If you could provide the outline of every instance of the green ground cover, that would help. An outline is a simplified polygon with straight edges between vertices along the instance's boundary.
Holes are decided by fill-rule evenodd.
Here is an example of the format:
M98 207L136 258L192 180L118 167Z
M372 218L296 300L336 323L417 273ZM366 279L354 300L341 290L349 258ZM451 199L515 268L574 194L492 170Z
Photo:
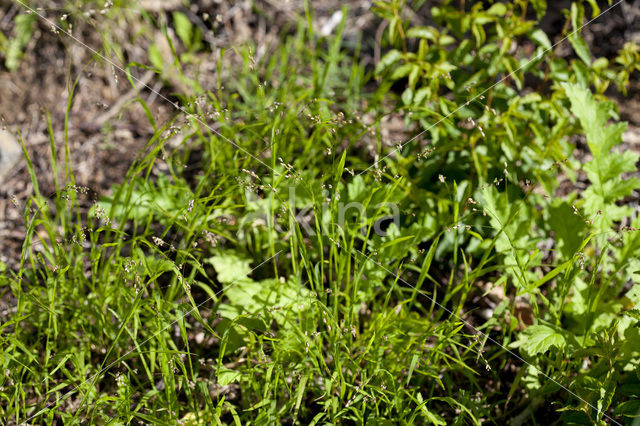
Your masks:
M374 68L361 61L368 39L354 43L343 38L347 14L328 37L314 32L312 3L297 23L257 62L252 44L209 52L198 27L177 11L165 23L147 16L149 26L178 34L170 65L152 43L147 64L124 62L122 75L135 86L138 76L150 68L167 89L160 97L178 106L171 121L158 122L142 93L133 101L144 107L153 135L121 181L85 209L89 198L69 162L53 162L57 191L43 194L33 173L34 194L24 210L26 233L19 268L0 271L0 290L17 308L0 326L0 415L4 423L178 424L351 424L610 423L631 424L640 413L640 251L637 152L619 149L625 129L608 94L625 88L640 63L638 47L629 42L615 59L594 58L580 32L581 26L600 13L594 2L574 2L566 14L565 41L576 53L569 60L555 54L557 46L536 24L546 11L546 2L521 0L460 8L459 2L441 1L428 10L431 24L414 26L402 1L379 1L371 11L387 22L380 45L383 54ZM14 67L38 19L26 6L15 22L22 33L4 37L6 68ZM184 71L205 55L215 55L218 66L215 88ZM121 66L117 44L102 25L104 47L94 61ZM116 2L101 18L103 24L137 19ZM408 136L397 141L385 135L385 122L400 119ZM72 19L84 19L70 2L69 17L59 24L61 38ZM50 141L54 160L66 141ZM183 93L171 86L172 79L182 81ZM560 192L562 179L576 186ZM74 85L68 95L71 110Z

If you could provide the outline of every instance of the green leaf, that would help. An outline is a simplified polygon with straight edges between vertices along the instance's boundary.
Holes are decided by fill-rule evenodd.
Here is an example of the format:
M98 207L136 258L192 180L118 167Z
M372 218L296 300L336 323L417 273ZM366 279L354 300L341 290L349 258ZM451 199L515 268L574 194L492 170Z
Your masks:
M435 413L429 410L424 406L421 407L421 411L425 416L430 424L434 424L440 426L445 425L448 423L442 417Z
M566 341L564 336L553 328L547 325L531 325L519 335L519 339L511 347L519 347L527 355L531 357L539 354L543 354L548 351L551 347L555 347L558 349L562 349L566 346Z
M585 132L587 138L587 142L594 157L598 157L607 152L621 140L621 128L612 129L607 131L607 122L609 118L608 112L611 107L605 103L597 103L589 90L583 86L574 84L562 83L567 95L571 102L571 110L578 118Z
M568 259L573 256L580 246L583 240L583 233L586 226L580 216L575 214L570 204L565 201L553 201L548 209L549 217L549 225L554 232L557 243L557 247L560 251L564 259Z
M410 63L406 63L402 65L401 65L393 70L393 71L389 77L390 80L396 80L400 79L409 75L409 74L415 66L414 64Z
M570 34L568 38L572 45L576 53L581 60L587 65L591 65L591 54L588 46L582 37L576 32Z
M429 40L436 42L439 36L439 32L435 28L431 27L417 26L419 27L412 27L408 29L406 34L408 38L421 38Z
M225 252L207 259L208 262L213 265L217 273L217 277L219 281L225 284L228 284L240 279L247 277L251 271L250 265L251 261L241 257L236 254L229 252Z
M590 5L592 8L592 19L595 19L600 13L600 9L598 5L596 0L587 0L587 1ZM609 3L610 4L611 4L610 0Z
M451 36L446 34L442 34L438 40L440 45L443 46L447 46L451 44L455 43L456 39L455 38Z
M347 183L347 192L349 201L363 201L370 192L361 175L356 175L351 182Z
M596 161L591 161L584 166L584 170L588 173L589 179L593 181L604 182L612 179L619 178L621 173L632 172L636 171L636 163L640 157L639 155L631 151L626 151L620 154L610 155L604 156Z
M550 50L552 47L552 45L546 33L540 29L534 29L529 35L529 37L535 42L546 50Z
M623 198L632 194L634 190L640 187L640 181L638 178L634 178L623 180L618 177L608 181L603 185L603 193L606 194L605 200L612 203ZM627 210L626 208L623 210Z
M272 317L282 323L287 313L286 307L297 310L300 308L304 309L309 306L311 292L307 289L300 287L289 281L281 281L277 279L268 279L258 282L242 277L225 291L225 295L229 302L221 304L219 310L223 317L233 320L239 315L247 313L254 315L260 312L266 316ZM269 309L274 306L278 306L284 309L274 311L270 313Z
M392 50L385 54L382 58L376 67L375 72L376 75L379 75L389 68L392 65L403 58L403 56L401 52L397 50Z
M637 400L632 400L624 402L616 407L614 411L614 415L621 415L627 417L634 417L632 418L640 417L640 400L636 399Z
M582 23L584 19L584 6L579 2L572 2L570 11L571 21L572 27L576 32L580 30Z
M191 48L193 37L193 26L187 17L187 16L180 12L173 12L173 18L176 31L177 34L187 49Z
M296 413L297 413L301 404L309 377L309 375L304 375L306 376L303 376L298 385L296 391L296 401L295 406L294 408Z
M537 18L540 19L544 16L546 12L547 4L546 0L532 0L531 3L536 12Z
M164 69L164 60L161 52L157 44L154 43L149 46L148 53L151 64L160 72Z
M232 370L225 367L220 367L217 374L217 381L220 386L225 386L231 384L229 383L237 382L241 379L242 375L241 373L235 370Z
M36 14L22 14L15 17L14 37L9 40L5 57L5 65L8 70L12 71L18 68L19 62L23 55L23 48L27 45L33 34L35 28L35 24L37 16Z
M413 90L410 88L408 88L402 93L401 98L402 100L405 105L410 105L412 102L414 94Z
M632 305L632 309L640 309L640 284L634 284L634 286L627 292L625 296L630 301Z
M508 11L507 7L502 3L494 3L486 12L487 14L495 16L501 16L499 17L505 16Z

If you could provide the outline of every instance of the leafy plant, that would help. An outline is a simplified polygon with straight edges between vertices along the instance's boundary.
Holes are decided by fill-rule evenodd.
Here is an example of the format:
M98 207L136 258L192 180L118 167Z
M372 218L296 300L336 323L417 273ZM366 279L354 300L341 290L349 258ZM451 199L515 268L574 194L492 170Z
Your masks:
M17 69L24 54L24 49L32 38L35 29L36 19L36 15L23 13L25 14L18 14L13 20L14 25L12 37L7 37L0 32L0 52L4 57L4 62L5 66L9 71L13 71Z
M0 270L0 286L16 300L16 310L2 326L0 363L9 373L0 379L0 415L8 422L129 423L339 423L476 424L524 419L541 422L552 412L566 423L595 424L638 416L640 344L640 216L624 204L640 186L633 174L639 156L618 150L624 128L604 93L612 83L624 87L639 62L634 47L626 44L615 63L593 56L578 31L584 20L584 2L573 2L564 29L576 56L564 57L537 26L546 9L546 1L482 3L442 1L430 8L422 25L413 25L408 4L396 0L376 2L374 10L385 20L380 62L371 70L343 41L347 12L331 37L315 34L310 3L295 32L285 34L258 59L253 45L217 52L217 85L202 87L197 72L187 79L181 69L210 55L188 13L170 15L178 39L172 39L169 26L149 18L140 33L164 32L169 55L149 49L150 64L174 91L181 115L162 125L156 122L141 94L134 98L146 112L153 135L122 181L91 204L66 163L65 178L49 198L40 194L34 167L27 156L35 193L25 211L27 234L18 271ZM384 128L387 119L399 120L413 137L389 141ZM585 137L592 158L582 164L584 149L578 142ZM148 65L130 63L125 77L135 85L132 69ZM57 170L56 144L52 137L53 170ZM564 190L579 182L586 190ZM596 17L597 3L587 1ZM107 52L120 51L114 41Z
M589 218L593 218L596 232L607 233L612 229L612 225L633 213L633 208L616 205L619 201L632 194L634 190L640 188L640 179L634 177L623 179L625 173L637 171L636 164L640 157L637 153L627 150L623 152L612 152L612 149L622 142L622 134L626 129L626 123L619 123L607 125L608 121L616 118L611 102L596 102L591 93L586 88L575 85L564 84L564 87L571 102L573 112L578 118L586 136L587 142L593 158L583 166L591 185L582 194L585 212Z

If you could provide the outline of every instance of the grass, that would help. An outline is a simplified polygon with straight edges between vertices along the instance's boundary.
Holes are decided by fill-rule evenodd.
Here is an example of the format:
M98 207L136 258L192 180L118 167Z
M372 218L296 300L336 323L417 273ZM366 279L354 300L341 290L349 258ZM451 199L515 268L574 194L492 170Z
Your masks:
M74 178L72 163L57 164L56 148L69 142L51 139L54 176L62 175L53 194L42 194L26 150L35 194L25 207L26 236L19 270L2 270L0 283L3 295L14 299L16 310L1 326L0 416L5 424L40 423L275 424L279 423L472 424L506 421L530 410L529 418L543 422L549 410L532 408L529 383L536 381L547 404L559 399L592 416L598 402L574 386L581 368L549 354L549 365L514 350L527 325L522 315L543 316L550 293L535 290L559 275L568 280L580 273L579 259L542 269L527 240L518 237L536 193L518 187L518 178L505 169L504 184L474 185L455 176L468 170L445 163L450 147L444 142L416 157L414 148L402 149L370 169L385 154L381 125L384 116L396 112L368 85L374 75L361 62L359 47L347 50L343 44L344 20L329 38L313 33L311 9L304 20L256 63L250 45L220 52L217 87L205 91L187 72L179 78L196 93L173 93L182 110L166 123L156 122L141 93L135 100L146 112L153 135L113 191L94 200ZM143 70L133 64L125 70L133 86ZM182 29L180 37L188 51L195 30ZM188 68L194 58L174 52L176 64ZM522 308L522 289L530 288L531 297ZM65 129L74 97L70 90ZM558 313L563 299L553 299ZM158 69L160 79L172 72Z

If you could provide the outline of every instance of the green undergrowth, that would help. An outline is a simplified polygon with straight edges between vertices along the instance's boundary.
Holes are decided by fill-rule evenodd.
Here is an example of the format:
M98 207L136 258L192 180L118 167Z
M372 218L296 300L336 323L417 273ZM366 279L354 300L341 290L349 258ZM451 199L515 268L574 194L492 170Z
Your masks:
M447 0L425 8L431 25L413 26L403 2L377 2L373 11L388 22L381 42L384 53L374 70L363 65L361 47L344 45L345 19L328 38L313 33L313 11L309 4L297 27L257 60L254 45L207 53L196 28L180 13L154 22L172 44L168 28L175 28L180 43L173 46L174 66L168 67L150 47L148 67L171 89L173 72L191 93L171 93L181 109L170 122L156 122L142 95L135 100L144 108L154 133L123 179L95 201L74 178L72 163L52 164L63 172L54 194L41 194L28 156L35 194L23 210L27 233L18 270L0 272L0 287L16 308L2 323L1 345L0 412L4 423L311 424L503 424L508 421L590 424L633 421L640 413L640 282L637 154L620 148L625 126L606 94L611 85L623 91L639 61L637 47L628 43L615 59L593 58L578 29L595 2L575 2L567 13L566 33L576 57L562 59L537 25L547 6L541 1L469 5L465 11ZM207 88L179 67L197 66L199 54L216 55L217 87ZM386 122L400 119L406 130L402 140L388 140ZM134 84L142 64L128 64L125 76ZM51 139L52 159L60 147L68 143ZM560 191L560 180L574 189Z

